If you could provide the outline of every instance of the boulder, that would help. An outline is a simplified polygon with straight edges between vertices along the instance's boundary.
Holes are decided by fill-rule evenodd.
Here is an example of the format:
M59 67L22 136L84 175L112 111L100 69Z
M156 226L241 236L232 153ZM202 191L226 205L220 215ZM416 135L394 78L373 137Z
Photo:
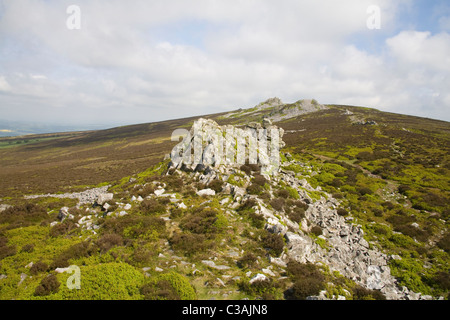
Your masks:
M105 202L110 201L113 199L114 195L113 193L105 193L98 195L96 202L99 205L103 205Z
M257 281L264 281L268 279L267 276L261 273L259 273L253 277L249 282L251 284L252 284Z
M59 211L57 218L62 222L69 214L69 208L67 207L62 207Z
M202 196L206 195L207 196L213 196L215 195L215 191L209 188L205 189L203 189L196 192L198 194L196 195Z

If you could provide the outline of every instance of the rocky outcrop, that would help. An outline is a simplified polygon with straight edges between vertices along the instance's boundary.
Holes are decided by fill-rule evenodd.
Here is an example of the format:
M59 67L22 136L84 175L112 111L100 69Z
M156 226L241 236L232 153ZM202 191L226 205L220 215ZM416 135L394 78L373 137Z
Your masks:
M272 124L271 120L265 120L261 123L252 122L242 128L230 125L220 126L213 120L200 118L199 120L195 121L190 131L184 130L177 131L174 138L183 137L182 141L174 147L170 155L171 160L170 167L176 169L199 171L209 170L211 168L216 168L223 164L229 166L240 166L247 162L251 164L258 164L262 166L262 171L267 174L273 174L278 172L280 162L279 151L284 145L282 138L284 130Z
M339 201L323 191L321 199L311 199L310 191L319 192L321 187L314 188L304 179L297 177L295 173L278 168L274 174L265 176L270 180L270 184L275 187L282 182L298 191L300 199L309 204L304 217L300 224L293 222L282 212L277 212L257 196L247 194L246 189L251 179L230 163L215 163L208 152L212 146L213 137L207 136L202 145L201 159L208 161L209 166L198 167L183 165L183 161L171 163L171 169L188 171L199 181L206 185L215 179L227 181L230 176L240 173L238 185L227 183L223 186L223 191L232 196L233 202L226 205L230 208L236 209L245 201L250 198L256 200L255 212L263 216L266 222L265 228L270 232L280 234L285 238L287 250L278 257L270 258L278 265L286 265L291 259L304 263L308 262L327 265L331 271L336 271L360 285L370 290L380 290L389 299L429 299L430 297L409 292L406 288L400 288L396 280L390 273L390 269L388 265L389 257L375 248L371 248L365 239L362 227L354 223L352 218L338 215ZM201 119L193 127L209 130L230 130L235 128L220 128L214 121ZM262 124L248 124L247 128L260 129L273 126L271 121L267 120ZM322 234L318 236L320 242L310 235L313 227L320 227ZM182 141L185 146L194 144L195 135L192 129L190 138ZM213 195L213 189L200 190L197 194L204 194ZM313 298L321 299L321 295ZM304 165L299 162L295 165Z

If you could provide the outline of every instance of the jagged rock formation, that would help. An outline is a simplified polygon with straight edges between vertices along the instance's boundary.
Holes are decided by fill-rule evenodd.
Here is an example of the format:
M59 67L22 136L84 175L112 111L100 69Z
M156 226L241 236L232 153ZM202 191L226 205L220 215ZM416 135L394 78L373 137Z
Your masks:
M214 120L202 118L194 122L190 131L185 130L177 133L179 138L180 135L184 139L174 148L170 156L172 161L170 167L186 170L201 171L208 167L216 168L223 164L230 166L239 166L243 164L247 161L252 164L259 164L263 167L262 172L266 174L276 173L280 162L279 155L279 150L285 145L282 141L284 130L273 125L271 121L267 119L260 123L252 122L241 128L231 125L219 126Z

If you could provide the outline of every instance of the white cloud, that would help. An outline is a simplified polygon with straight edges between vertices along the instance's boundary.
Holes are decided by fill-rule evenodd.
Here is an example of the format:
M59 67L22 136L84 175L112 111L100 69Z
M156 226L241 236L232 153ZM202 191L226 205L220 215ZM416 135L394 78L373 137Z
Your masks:
M0 91L8 92L11 91L11 87L7 80L6 80L4 76L0 76Z
M0 42L0 91L7 87L14 95L0 95L0 105L12 104L15 108L0 108L0 116L41 115L58 121L62 115L68 120L78 121L95 116L111 122L142 122L223 111L240 107L250 107L271 96L278 96L288 102L304 98L315 98L324 103L344 103L420 113L448 119L448 98L445 87L449 87L449 34L432 34L425 32L396 32L375 52L353 44L354 37L369 38L388 34L395 29L399 6L410 1L364 0L325 1L263 0L191 1L76 1L81 10L81 30L66 29L66 9L73 1L36 1L16 0L4 2L4 12L0 19L0 36L11 41ZM378 5L382 13L382 29L375 31L366 29L368 5ZM163 28L172 28L184 41L177 42L176 38L164 38ZM189 31L182 28L193 21L197 23L193 32L198 39L191 41ZM32 96L34 100L32 113L23 112ZM11 42L15 45L14 54L1 54L11 50ZM434 106L434 111L425 107Z

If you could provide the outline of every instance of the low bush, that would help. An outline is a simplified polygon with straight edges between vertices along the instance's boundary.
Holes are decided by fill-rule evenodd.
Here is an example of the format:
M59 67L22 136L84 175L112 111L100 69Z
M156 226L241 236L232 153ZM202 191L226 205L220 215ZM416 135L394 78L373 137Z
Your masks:
M277 196L281 198L286 199L289 197L289 191L284 189L280 189L282 190L278 190L276 194Z
M238 267L241 268L246 269L244 268L249 268L253 267L256 263L256 257L253 253L249 252L246 252L237 262Z
M103 234L95 243L96 245L99 249L101 253L105 253L115 246L119 246L123 245L124 241L122 236L118 234Z
M13 228L24 227L34 224L39 223L50 218L45 208L39 205L34 204L30 203L26 203L26 204L10 207L0 213L0 224L6 223L10 224L9 228Z
M258 185L253 183L249 185L246 190L248 194L254 195L258 195L262 193L263 189L260 185Z
M140 289L143 285L145 281L144 274L134 267L126 263L111 262L100 264L81 266L81 290L76 290L70 289L65 285L61 286L59 292L51 296L51 299L66 300L120 300L143 299L140 293ZM67 280L71 275L68 273L63 273L58 275L60 282L65 284Z
M247 211L252 210L253 207L257 205L257 201L256 200L252 198L248 198L245 202L241 204L237 210L240 211Z
M55 237L66 235L70 233L78 228L74 222L70 220L66 220L61 223L56 224L52 227L51 228L49 232L50 236Z
M164 274L155 277L147 283L142 286L140 290L141 294L143 295L145 300L195 300L197 297L194 287L190 284L187 278L180 274L173 272Z
M0 260L9 256L15 255L17 251L15 245L7 245L8 241L7 237L3 236L0 236Z
M282 236L278 234L269 233L267 230L264 235L262 237L262 243L263 247L267 249L269 253L273 255L274 256L279 256L283 251L284 245L284 241Z
M217 211L209 209L204 209L199 212L196 212L187 216L181 221L180 226L183 230L187 230L193 233L200 234L204 234L208 236L213 236L219 230L215 224L218 218L218 214Z
M338 208L337 210L337 214L340 216L346 216L348 215L348 211L347 210L342 208Z
M149 215L161 214L166 212L166 207L161 203L158 200L150 198L152 199L146 199L142 201L140 207L143 213Z
M352 289L353 297L354 300L386 300L386 298L383 293L382 293L378 290L371 290L360 286L356 286L356 287Z
M131 239L154 240L165 234L166 228L165 222L162 218L151 216L147 216L127 215L125 216L111 219L107 219L103 225L104 233L107 234L113 234L113 233L121 235L125 239Z
M221 192L223 188L223 181L219 179L214 179L208 184L208 188L209 188L213 190L217 193Z
M250 295L258 297L264 300L273 300L279 298L279 287L278 283L269 278L262 280L256 280L251 283L248 281L240 281L238 284L239 289L244 292Z
M305 216L305 209L304 209L301 207L293 207L288 213L288 217L293 221L299 223Z
M71 263L70 262L71 259L76 259L84 257L87 257L92 254L94 250L89 241L84 241L73 245L56 256L50 266L51 269L68 267Z
M450 233L448 232L437 242L437 246L443 250L448 253L450 250Z
M285 203L285 199L283 198L275 198L270 201L270 205L273 206L271 207L277 211L282 211L284 207Z
M32 265L30 269L30 273L33 275L37 275L39 273L47 271L49 268L48 264L45 263L41 261L38 261Z
M252 169L247 165L245 164L241 166L240 169L242 171L248 175L250 175L252 171Z
M373 194L373 192L370 188L366 187L360 187L356 189L361 196Z
M154 281L143 285L140 290L141 294L143 295L145 300L181 300L175 289L173 288L168 280L157 280L159 281Z
M317 295L320 291L324 289L325 277L315 264L308 263L304 264L296 261L290 261L287 265L287 273L293 282L293 286L285 293L287 299L296 300L303 300L312 295Z
M311 229L311 233L312 233L317 236L323 235L322 234L322 228L316 225L317 226L312 227Z
M187 256L191 256L197 253L205 251L213 246L213 242L208 242L205 235L201 234L180 233L178 232L173 234L173 235L169 240L171 247L175 250L181 251Z
M54 274L50 274L41 280L40 284L36 287L34 294L36 296L45 296L58 292L60 285L60 283L57 278Z
M252 183L258 185L262 187L268 182L266 178L262 175L258 175L260 174L257 175L256 174L252 180Z

